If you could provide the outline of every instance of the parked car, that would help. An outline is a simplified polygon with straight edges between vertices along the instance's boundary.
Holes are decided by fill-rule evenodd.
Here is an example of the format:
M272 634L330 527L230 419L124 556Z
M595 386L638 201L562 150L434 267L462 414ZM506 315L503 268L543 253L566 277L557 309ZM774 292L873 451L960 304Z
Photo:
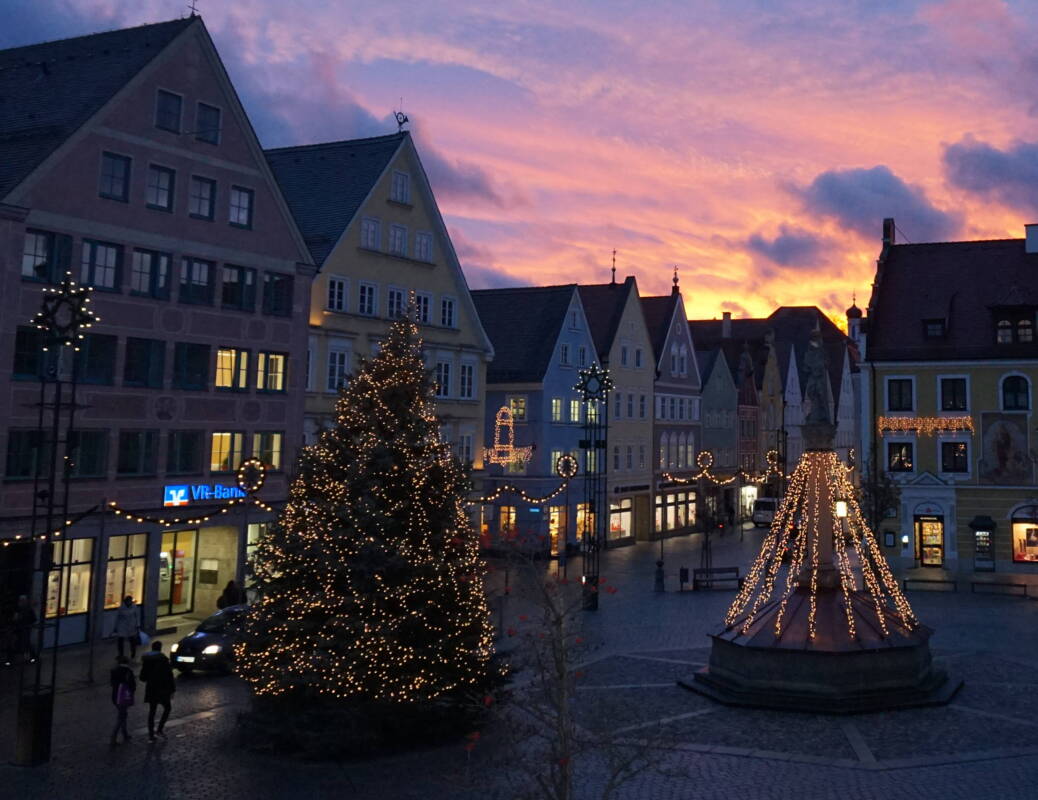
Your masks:
M202 621L193 632L170 647L172 665L182 674L189 674L195 670L230 672L233 667L233 646L237 632L236 623L247 610L247 605L235 605L223 609Z
M778 505L778 500L774 498L759 497L754 502L752 513L752 520L755 526L760 527L770 526L774 518Z

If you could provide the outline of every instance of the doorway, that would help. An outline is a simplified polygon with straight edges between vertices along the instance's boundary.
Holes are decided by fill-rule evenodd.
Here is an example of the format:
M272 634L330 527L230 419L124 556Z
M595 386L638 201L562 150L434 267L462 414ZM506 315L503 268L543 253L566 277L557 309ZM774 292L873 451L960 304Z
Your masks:
M167 531L162 534L162 542L159 558L159 578L157 616L163 616L185 614L190 613L194 606L196 549L198 530L187 530L185 531Z
M915 556L922 567L943 567L944 561L944 516L928 515L918 515L914 517L915 537Z

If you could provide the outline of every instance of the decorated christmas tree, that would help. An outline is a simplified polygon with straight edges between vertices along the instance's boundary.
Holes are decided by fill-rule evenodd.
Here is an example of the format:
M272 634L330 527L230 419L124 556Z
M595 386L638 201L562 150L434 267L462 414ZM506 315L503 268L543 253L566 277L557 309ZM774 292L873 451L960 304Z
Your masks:
M339 394L335 424L302 452L286 507L257 550L257 598L243 627L243 639L237 649L239 670L258 699L281 698L280 709L321 706L389 708L393 713L480 695L492 681L492 629L483 581L484 567L478 552L478 536L466 515L465 500L469 482L464 468L441 440L433 402L434 388L424 367L417 325L408 317L395 322L381 348Z

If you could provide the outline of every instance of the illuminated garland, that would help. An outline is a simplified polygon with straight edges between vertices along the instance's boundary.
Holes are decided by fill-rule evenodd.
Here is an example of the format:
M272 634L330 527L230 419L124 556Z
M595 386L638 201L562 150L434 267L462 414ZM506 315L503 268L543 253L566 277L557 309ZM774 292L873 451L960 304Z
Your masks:
M712 471L714 457L711 451L703 450L696 456L696 463L701 470L692 476L682 477L676 476L669 472L664 472L662 476L665 480L681 485L687 485L703 480L708 480L717 486L727 486L741 478L744 483L757 484L765 482L772 476L780 477L788 480L792 478L792 474L785 474L778 465L778 453L775 449L767 451L766 458L768 465L763 472L756 474L750 473L741 468L726 477L719 476Z
M937 433L948 432L975 432L972 416L956 417L892 417L880 416L877 422L877 428L880 433L903 432L931 436Z
M466 501L466 505L474 505L492 503L506 493L515 494L528 504L537 505L550 501L563 492L568 486L577 473L579 468L576 460L572 455L564 454L557 461L555 467L556 474L562 479L562 483L548 494L543 496L534 496L527 493L521 488L513 484L507 483L495 488L490 494Z

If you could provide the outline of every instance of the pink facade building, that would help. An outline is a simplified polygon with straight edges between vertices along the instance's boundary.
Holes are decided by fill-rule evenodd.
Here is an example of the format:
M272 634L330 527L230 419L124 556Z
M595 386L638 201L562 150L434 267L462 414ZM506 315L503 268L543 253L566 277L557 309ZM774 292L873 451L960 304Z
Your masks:
M258 457L270 470L258 498L276 507L286 496L289 473L301 445L312 261L265 161L260 145L200 17L0 51L0 399L0 543L0 619L16 597L43 579L33 575L33 498L42 510L38 474L47 470L52 446L59 462L57 492L68 490L70 527L53 549L45 614L60 621L62 643L111 634L108 614L127 593L141 603L148 626L165 617L208 615L228 580L247 580L248 551L273 513L253 503L240 503L221 513L236 486L236 470L244 458ZM79 352L43 353L39 333L29 325L47 288L66 273L94 288L92 304L101 321L88 330ZM57 440L39 430L41 376L69 377L75 360L78 383L75 425L69 437L63 421ZM196 519L217 514L199 524L173 523L175 517ZM35 534L48 533L37 518ZM111 503L130 514L116 516Z

